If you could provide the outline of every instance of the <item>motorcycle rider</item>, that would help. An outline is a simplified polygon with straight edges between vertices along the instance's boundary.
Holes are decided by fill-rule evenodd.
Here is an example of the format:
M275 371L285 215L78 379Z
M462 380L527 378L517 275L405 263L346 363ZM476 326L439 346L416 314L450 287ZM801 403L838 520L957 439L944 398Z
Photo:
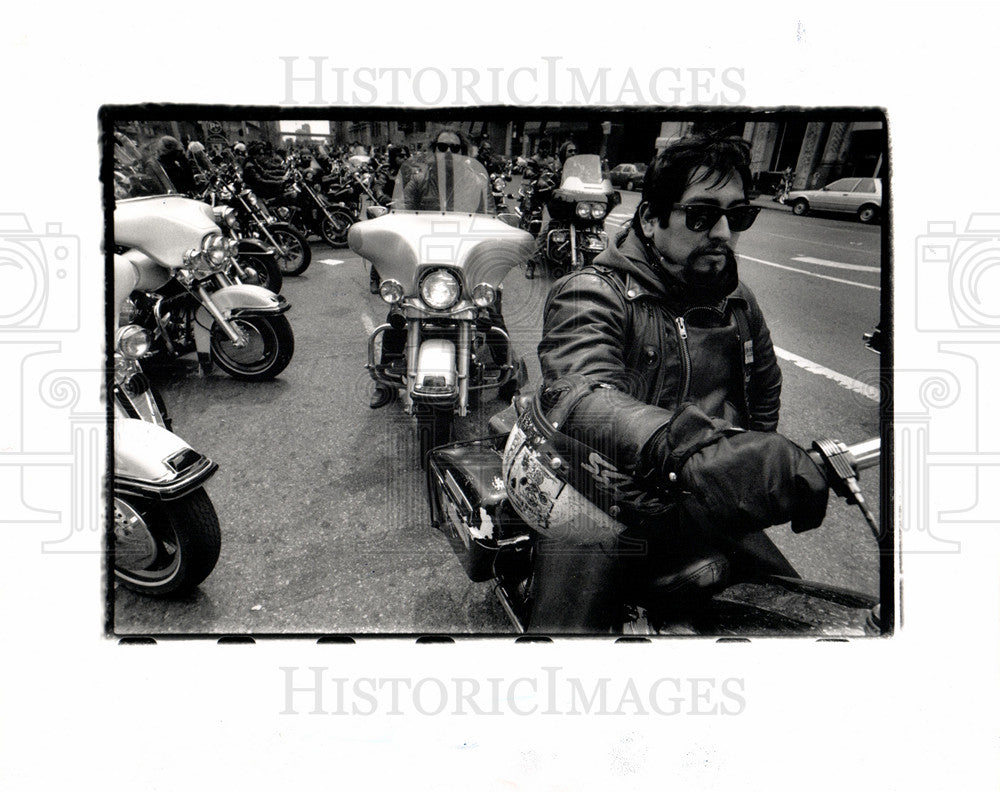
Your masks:
M196 190L192 170L181 144L176 138L169 136L162 136L157 142L155 148L155 157L173 184L181 194L191 194Z
M544 207L551 197L555 189L559 187L561 180L562 169L566 159L579 153L575 144L570 140L561 145L558 151L558 160L554 167L547 168L539 162L540 174L536 181L532 198L535 207ZM536 266L544 261L549 225L547 220L542 226L536 238L536 247L526 265L525 275L526 279L533 279Z
M393 199L396 179L402 165L411 156L407 146L389 146L387 163L377 170L373 191L380 204L387 206Z
M281 194L286 182L284 175L278 175L273 166L273 158L268 155L266 144L260 141L254 141L247 148L248 158L243 167L243 179L247 186L260 197L265 199L275 197Z
M452 155L468 155L469 141L457 127L445 126L434 137L428 154L415 164L407 163L398 175L403 181L395 187L396 196L402 193L402 208L407 210L448 211L455 208L449 204L457 202L464 207L474 207L477 214L489 211L491 201L488 180L466 170L464 175L472 177L463 181L464 192L460 195L440 189L440 181L453 182L447 176L448 169L454 166ZM387 316L387 322L394 325L382 335L381 365L403 358L406 340L406 330L399 307L393 305ZM383 383L377 383L369 404L372 409L378 409L392 402L396 396L396 389ZM525 377L525 366L520 360L518 376L499 388L498 399L509 400ZM507 343L501 338L490 338L488 343L496 360L507 360ZM490 323L506 331L499 305L495 304L488 309ZM472 186L464 189L465 181ZM458 167L467 164L459 160Z
M796 527L817 527L825 514L827 486L823 472L803 450L777 432L781 378L767 325L753 292L738 279L734 246L760 210L749 205L749 146L744 140L692 136L678 141L653 160L631 227L591 264L555 283L547 299L539 354L543 380L542 403L551 407L563 399L560 431L597 451L589 460L600 487L615 482L608 492L616 504L605 511L625 524L624 534L603 536L598 544L580 542L575 535L540 541L534 570L531 630L546 632L592 632L612 629L624 583L657 573L666 559L680 580L703 582L707 553L716 584L727 563L739 564L740 551L767 539L758 529L792 520ZM661 494L669 507L649 510L649 500L634 496L636 490ZM625 547L645 549L631 559Z

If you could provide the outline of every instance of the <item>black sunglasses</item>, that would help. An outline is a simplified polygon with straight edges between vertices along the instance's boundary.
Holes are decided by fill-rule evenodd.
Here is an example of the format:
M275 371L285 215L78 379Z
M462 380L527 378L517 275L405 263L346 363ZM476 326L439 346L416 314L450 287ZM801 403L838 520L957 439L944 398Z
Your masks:
M683 210L685 214L685 222L687 229L696 232L706 231L714 227L722 216L726 217L730 230L734 232L744 231L751 227L760 211L760 207L745 205L740 205L726 209L717 206L705 204L675 204L672 208L676 210Z
M462 148L460 143L451 143L437 142L435 145L437 151L443 153L450 151L453 153L460 153Z

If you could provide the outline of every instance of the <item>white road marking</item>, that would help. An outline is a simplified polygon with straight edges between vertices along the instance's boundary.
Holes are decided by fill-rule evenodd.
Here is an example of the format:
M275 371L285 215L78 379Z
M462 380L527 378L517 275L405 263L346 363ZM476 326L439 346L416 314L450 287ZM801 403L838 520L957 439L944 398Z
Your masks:
M374 330L376 326L373 320L366 314L361 314L361 320L365 330L366 334L370 336Z
M319 262L332 266L335 266L345 262L343 260L333 259L318 259Z
M881 272L879 267L863 265L856 265L804 256L792 257L792 260L795 261L838 269L868 272Z
M780 264L744 255L745 254L736 254L741 258L773 267L807 275L813 277L854 286L866 289L879 291L881 287L860 283L850 280L838 278Z
M800 356L778 347L774 347L775 354L780 358L790 362L809 372L828 378L845 388L872 400L878 402L880 397L878 388L853 379Z

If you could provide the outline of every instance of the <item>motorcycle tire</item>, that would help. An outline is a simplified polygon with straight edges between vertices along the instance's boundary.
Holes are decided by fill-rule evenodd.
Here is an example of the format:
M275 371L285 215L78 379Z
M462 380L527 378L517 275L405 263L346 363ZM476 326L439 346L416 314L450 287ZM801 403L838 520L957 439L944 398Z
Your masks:
M263 255L247 254L240 254L240 261L242 265L252 267L257 274L257 278L245 282L263 287L276 294L280 293L283 283L283 276L276 257L269 252Z
M321 221L320 227L321 235L326 243L335 248L343 248L347 246L347 238L349 230L354 222L353 217L347 212L343 210L328 210L332 221L324 216Z
M427 405L415 405L414 410L421 469L426 469L428 453L433 449L451 441L454 415L452 407L438 408Z
M247 335L248 341L246 347L236 348L217 323L213 323L211 331L211 356L216 365L235 379L246 381L265 381L273 378L284 370L292 358L294 350L294 335L287 317L282 315L235 317L229 322Z
M221 534L218 518L210 499L204 489L200 488L179 499L170 501L142 501L116 496L114 505L115 525L114 578L128 589L154 597L176 596L188 593L205 580L215 567L221 549Z
M275 251L277 262L284 276L299 276L307 269L311 262L311 248L303 235L288 224L282 223L272 223L267 226L268 233L287 251L284 255L279 249Z

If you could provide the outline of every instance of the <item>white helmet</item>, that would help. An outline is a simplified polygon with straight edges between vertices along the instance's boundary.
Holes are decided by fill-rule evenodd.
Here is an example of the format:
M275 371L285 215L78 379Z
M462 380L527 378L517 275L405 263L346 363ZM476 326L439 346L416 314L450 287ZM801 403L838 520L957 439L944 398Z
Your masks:
M619 470L615 463L598 450L569 436L560 430L581 400L597 388L614 388L580 375L571 375L540 389L522 409L504 449L502 471L508 501L521 518L543 537L579 545L611 545L633 520L666 513L673 507L673 497L644 483L637 482L631 473Z

